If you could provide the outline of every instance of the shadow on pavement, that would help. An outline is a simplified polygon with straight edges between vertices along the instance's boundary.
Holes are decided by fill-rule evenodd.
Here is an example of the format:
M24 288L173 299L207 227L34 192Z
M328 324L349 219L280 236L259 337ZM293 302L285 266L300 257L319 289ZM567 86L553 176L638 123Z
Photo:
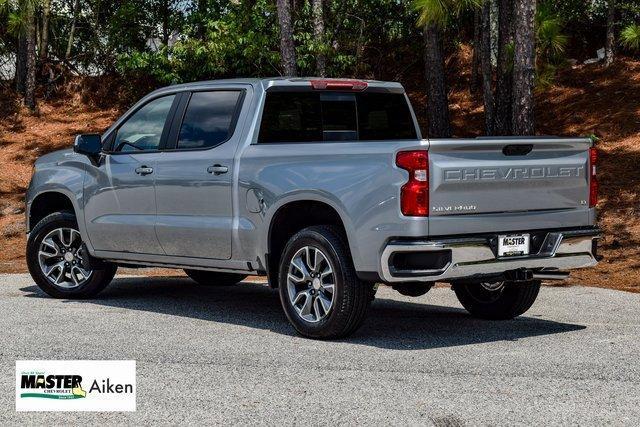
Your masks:
M229 287L201 286L184 277L135 277L131 278L117 278L94 300L64 300L73 304L92 304L192 318L215 322L227 323L268 330L285 335L295 335L294 331L287 321L281 308L277 291L261 284L247 283ZM585 326L552 321L531 317L521 317L511 321L486 321L472 318L462 309L378 298L373 304L369 315L362 328L344 341L355 344L393 349L423 349L447 347L501 341L513 341L523 338L554 334L585 329ZM27 297L48 298L36 285L21 288ZM428 300L429 293L420 300Z

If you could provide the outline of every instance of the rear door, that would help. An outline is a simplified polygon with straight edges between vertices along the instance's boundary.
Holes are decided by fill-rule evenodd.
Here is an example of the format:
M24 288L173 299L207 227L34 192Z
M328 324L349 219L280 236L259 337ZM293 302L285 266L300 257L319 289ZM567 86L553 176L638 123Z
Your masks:
M233 223L232 199L234 159L241 132L235 132L244 94L243 89L222 89L192 92L184 94L174 120L167 148L158 159L156 163L155 183L157 204L156 233L166 255L218 259L230 259Z
M456 230L460 233L499 230L501 225L500 216L521 217L521 229L564 226L550 219L555 218L574 218L584 222L581 215L588 212L589 195L588 150L591 144L589 139L543 138L519 139L515 138L493 139L480 138L473 140L430 140L429 151L430 173L430 234L435 235ZM483 222L469 220L475 217L483 217ZM467 230L465 226L473 223L473 229ZM493 216L497 221L490 221Z

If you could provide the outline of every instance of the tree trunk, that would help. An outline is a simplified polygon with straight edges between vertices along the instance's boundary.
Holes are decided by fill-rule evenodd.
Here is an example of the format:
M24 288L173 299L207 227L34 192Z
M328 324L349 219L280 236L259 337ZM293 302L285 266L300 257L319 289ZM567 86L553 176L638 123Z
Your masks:
M615 57L615 28L616 6L616 0L609 0L608 5L607 29L606 34L605 57L605 66L609 66L613 64Z
M168 0L163 0L162 5L162 42L165 47L168 46L169 36L169 16L170 14Z
M531 135L535 134L534 119L534 102L533 93L535 81L535 33L534 22L536 7L536 0L515 0L513 27L518 29L514 33L514 53L512 122L515 135Z
M198 20L196 28L196 35L199 40L204 40L205 36L205 27L204 18L207 12L207 0L198 0L197 2Z
M472 93L477 93L480 88L482 80L481 69L481 50L482 40L481 36L482 32L482 27L481 10L477 8L474 12L474 33L472 65L472 71L470 87Z
M500 0L490 0L490 24L491 58L492 64L495 69L497 62L498 53L499 45L499 4Z
M17 43L16 62L15 79L15 83L16 91L22 95L24 95L25 91L26 80L27 66L27 39L25 34L21 32L18 37Z
M499 40L497 68L496 103L494 133L497 135L508 135L512 134L512 88L513 84L512 65L513 59L510 50L510 46L513 40L513 29L512 25L513 13L513 0L500 0L499 9Z
M441 39L441 29L431 24L424 27L425 55L425 70L427 85L427 102L428 130L430 138L441 137L451 137L452 133L449 116L448 98L445 78L444 61Z
M320 44L321 48L324 49L324 28L323 5L323 0L312 0L313 18L313 28L315 41ZM317 52L316 60L317 74L321 77L326 77L326 60L324 51Z
M281 61L283 70L285 76L297 76L296 65L296 59L295 48L293 40L293 32L291 14L291 7L290 0L277 0L277 8L280 31L280 41Z
M494 123L493 69L492 65L491 30L491 2L485 0L482 11L482 33L481 54L482 76L483 96L485 116L485 131L486 135L493 135Z
M69 59L71 55L74 39L74 35L76 27L77 18L79 13L80 7L80 0L74 0L73 10L73 14L71 26L68 38L66 51L65 54L65 59Z
M27 41L27 50L26 73L24 103L30 110L34 111L36 107L35 96L36 58L36 33L34 12L31 10L28 15L27 20L27 33L26 37Z
M42 7L43 5L42 25L42 29L40 45L39 58L40 62L43 63L47 61L48 55L49 26L49 21L51 6L51 0L43 0Z

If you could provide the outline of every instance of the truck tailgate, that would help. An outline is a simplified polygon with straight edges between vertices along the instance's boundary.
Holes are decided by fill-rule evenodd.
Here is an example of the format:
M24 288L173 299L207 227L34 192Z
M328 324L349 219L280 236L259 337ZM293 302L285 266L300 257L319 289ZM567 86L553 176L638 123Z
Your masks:
M589 148L592 144L589 138L477 138L479 139L430 140L429 151L430 235L446 232L474 223L474 230L460 229L460 233L500 230L499 217L509 218L510 228L522 229L543 228L551 223L544 218L545 211L551 215L561 213L562 218L574 218L568 226L583 225L588 225L589 197ZM469 221L469 216L495 217L498 222L484 221L484 227L479 231L477 221ZM521 227L515 227L513 217L522 217ZM535 217L538 221L529 222L526 217Z

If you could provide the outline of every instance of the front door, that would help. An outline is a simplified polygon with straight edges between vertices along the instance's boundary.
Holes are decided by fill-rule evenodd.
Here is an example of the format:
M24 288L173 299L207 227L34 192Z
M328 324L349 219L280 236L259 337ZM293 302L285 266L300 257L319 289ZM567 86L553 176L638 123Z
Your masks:
M157 160L161 155L161 142L167 138L172 107L176 99L176 95L168 95L152 100L145 104L126 119L119 127L103 161L99 165L90 167L85 184L85 222L90 241L95 250L149 254L164 254L155 232L156 208L155 189L154 185Z
M230 259L233 223L232 194L234 159L240 132L234 132L243 97L242 90L215 90L195 92L184 96L176 114L166 150L158 158L155 177L157 208L156 233L165 253L172 256L217 259Z

